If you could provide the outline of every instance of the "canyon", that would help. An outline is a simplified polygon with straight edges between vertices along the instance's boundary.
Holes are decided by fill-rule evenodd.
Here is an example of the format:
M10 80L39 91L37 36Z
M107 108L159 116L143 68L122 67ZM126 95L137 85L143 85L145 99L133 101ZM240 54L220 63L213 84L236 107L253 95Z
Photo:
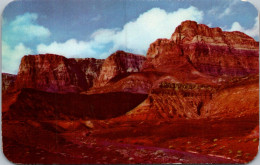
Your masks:
M61 55L50 54L26 55L22 58L17 76L4 73L2 75L2 104L3 138L4 152L9 159L16 163L181 163L246 163L252 160L257 153L259 136L259 43L249 36L241 32L226 32L219 28L213 28L191 21L184 21L176 28L170 39L158 39L150 44L146 56L133 54L119 50L112 54L107 59L81 58L67 58ZM15 148L21 152L16 154ZM46 140L47 134L51 137ZM29 136L24 135L25 130ZM53 143L53 147L48 146Z

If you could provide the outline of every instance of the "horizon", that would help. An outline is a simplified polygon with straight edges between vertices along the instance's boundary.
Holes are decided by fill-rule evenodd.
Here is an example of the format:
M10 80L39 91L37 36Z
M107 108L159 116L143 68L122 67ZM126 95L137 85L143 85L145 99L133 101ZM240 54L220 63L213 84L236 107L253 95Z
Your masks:
M35 2L22 0L10 3L5 9L3 13L2 38L2 73L18 74L17 73L21 59L24 55L49 54L55 54L63 56L67 58L89 58L104 59L118 50L145 56L147 50L150 44L159 38L169 38L173 34L176 27L182 22L188 20L196 21L199 24L204 24L212 28L219 27L224 31L240 31L259 41L259 25L258 12L252 4L238 0L233 1L217 0L218 3L204 0L195 1L193 0L187 2L174 0L162 1L152 1L148 0L140 1L122 1L116 0L110 1L104 0L72 1L68 0L42 1ZM242 11L251 11L246 13ZM137 7L136 3L140 4Z

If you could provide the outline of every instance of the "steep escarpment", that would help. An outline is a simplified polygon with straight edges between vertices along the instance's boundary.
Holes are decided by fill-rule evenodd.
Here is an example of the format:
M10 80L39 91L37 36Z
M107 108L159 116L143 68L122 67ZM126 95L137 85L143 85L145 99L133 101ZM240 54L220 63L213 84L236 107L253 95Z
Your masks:
M68 59L62 56L50 54L45 54L43 55L29 55L22 58L15 86L16 89L27 88L32 88L44 91L53 92L59 92L63 93L70 92L78 92L86 90L93 85L93 80L98 76L100 68L104 60L87 59L89 58L83 59Z
M157 72L164 73L168 75L168 78L162 77L161 76L162 81L166 81L163 79L168 79L167 81L179 82L184 83L206 83L210 84L214 83L215 79L216 78L206 74L205 74L197 70L187 58L184 54L183 50L181 45L177 44L173 41L166 39L159 39L150 45L150 46L147 53L147 59L145 63L143 65L142 72ZM154 85L158 88L158 83Z
M4 73L2 73L2 93L5 93L8 89L9 87L10 89L14 87L14 84L17 76L12 74Z
M186 21L179 25L172 35L171 39L159 39L150 45L147 54L147 61L144 65L143 70L164 70L167 72L172 72L173 70L182 71L189 73L195 72L197 71L203 74L215 76L221 76L225 75L232 76L244 76L250 74L255 74L259 73L258 68L259 65L258 58L259 43L252 38L241 32L225 32L218 28L209 28L208 26L191 21Z
M121 78L126 76L130 73L137 72L139 72L142 66L142 65L146 58L144 56L127 53L123 51L117 51L111 55L105 60L103 65L102 66L99 77L97 79L95 82L94 86L96 87L100 87L106 85L110 80L115 79L121 79Z

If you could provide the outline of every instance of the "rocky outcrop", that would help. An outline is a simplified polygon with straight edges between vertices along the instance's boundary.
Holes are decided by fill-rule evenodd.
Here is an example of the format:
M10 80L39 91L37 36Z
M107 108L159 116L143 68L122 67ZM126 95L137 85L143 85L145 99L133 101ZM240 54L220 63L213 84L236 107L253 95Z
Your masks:
M87 58L80 58L82 59L77 58L75 59L76 61L77 63L83 72L84 72L87 85L88 88L92 87L94 83L94 82L98 77L100 73L101 69L102 66L105 60L103 59ZM73 60L74 60L74 59L70 59Z
M116 92L128 92L133 93L148 94L151 88L152 88L153 82L157 80L161 75L156 73L150 72L143 73L141 72L137 72L135 73L130 73L126 75L124 75L125 77L111 81L106 85L101 87L96 87L89 89L91 90L86 91L87 94L103 93Z
M218 28L209 28L208 26L191 21L186 21L178 26L170 39L159 39L150 45L147 54L147 60L144 65L143 71L150 70L157 70L166 72L183 71L187 73L186 70L191 73L196 71L204 74L216 76L228 75L229 76L246 76L244 75L259 73L258 67L259 65L258 61L259 53L258 55L259 43L252 38L241 32L225 32Z
M4 93L9 89L13 88L14 86L15 81L17 76L12 74L4 73L2 73L2 93Z
M147 99L142 103L134 109L118 120L135 120L139 121L146 120L168 120L189 119L197 119L201 118L201 108L211 100L214 93L216 93L216 88L212 86L206 85L192 84L170 83L162 83L159 88L152 89Z
M96 87L100 87L105 85L113 79L119 79L126 76L130 73L139 72L142 66L142 65L146 58L144 56L127 53L123 51L118 51L114 53L107 58L102 66L99 77L98 78L95 82L94 86Z
M124 116L114 119L121 121L128 121L159 120L168 120L191 119L206 119L213 118L217 119L236 118L258 118L259 110L259 76L254 75L252 76L248 76L237 78L230 78L225 84L214 86L203 84L194 84L172 83L164 82L159 85L159 88L152 89L147 99L131 111Z
M50 54L45 54L43 55L29 55L22 58L17 78L15 85L16 89L27 88L32 88L44 91L65 93L68 92L78 92L86 90L93 85L93 80L98 76L100 68L103 62L102 60L88 59L89 58L83 59L68 59L62 56Z

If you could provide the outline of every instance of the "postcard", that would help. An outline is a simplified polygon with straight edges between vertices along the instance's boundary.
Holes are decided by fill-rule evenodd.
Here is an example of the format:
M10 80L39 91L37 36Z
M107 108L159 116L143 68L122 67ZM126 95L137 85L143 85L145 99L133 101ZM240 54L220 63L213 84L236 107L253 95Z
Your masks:
M225 164L250 163L258 153L259 139L259 21L257 9L247 1L233 0L70 0L20 0L11 2L5 9L2 15L2 134L4 155L11 163L34 164L198 164L204 163Z

